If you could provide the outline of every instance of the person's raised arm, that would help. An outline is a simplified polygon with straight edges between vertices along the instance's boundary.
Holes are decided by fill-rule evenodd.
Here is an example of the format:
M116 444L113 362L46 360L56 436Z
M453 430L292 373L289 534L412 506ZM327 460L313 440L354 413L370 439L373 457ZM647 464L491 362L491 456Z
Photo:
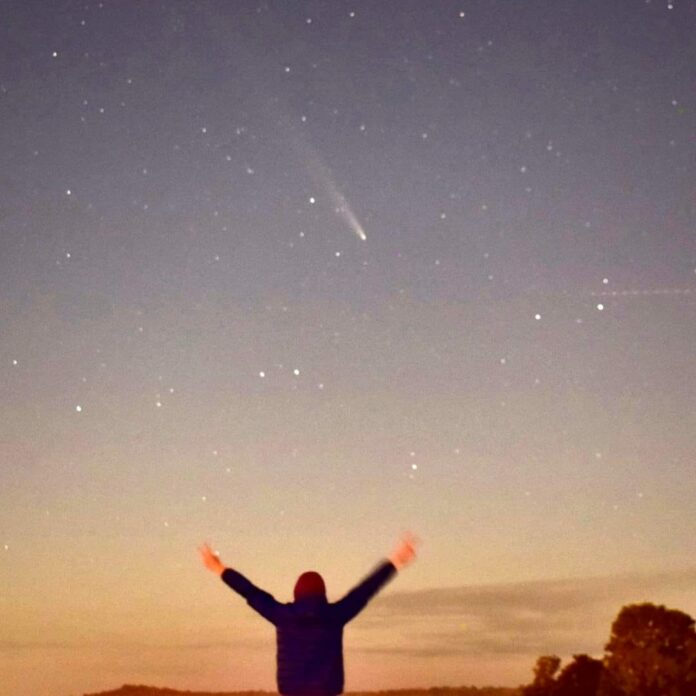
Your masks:
M420 541L416 536L407 531L402 537L401 541L390 555L389 560L395 567L398 570L407 565L415 558L415 548Z
M232 589L246 599L248 604L271 623L275 623L279 604L272 595L256 586L239 572L224 565L218 555L205 543L199 550L204 564L210 571L216 573Z
M198 549L201 555L203 562L207 569L219 575L223 574L225 567L218 554L213 551L207 543L203 543L205 544Z
M415 557L415 546L419 541L414 535L407 533L386 560L378 565L369 575L340 600L335 605L341 619L346 623L354 618L366 605L375 594L391 579L396 572L412 561Z

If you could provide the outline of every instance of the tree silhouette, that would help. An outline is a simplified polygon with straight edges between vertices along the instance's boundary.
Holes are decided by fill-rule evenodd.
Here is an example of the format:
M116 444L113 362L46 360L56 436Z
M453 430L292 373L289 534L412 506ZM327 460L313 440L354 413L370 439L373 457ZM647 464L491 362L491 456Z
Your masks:
M554 696L596 696L603 670L603 665L601 660L593 658L585 654L573 655L573 661L564 667L556 680Z
M613 624L610 639L606 646L605 666L599 690L600 696L696 696L696 634L694 630L694 620L688 614L649 603L624 606Z
M557 677L555 676L560 666L561 660L556 656L543 656L538 659L534 670L535 676L533 683L521 689L523 696L596 696L603 668L602 661L592 658L585 654L573 655L573 661L566 665Z
M554 692L555 684L554 677L560 666L562 660L557 656L553 655L551 656L540 656L537 660L534 670L534 680L532 684L523 688L523 696L551 696Z

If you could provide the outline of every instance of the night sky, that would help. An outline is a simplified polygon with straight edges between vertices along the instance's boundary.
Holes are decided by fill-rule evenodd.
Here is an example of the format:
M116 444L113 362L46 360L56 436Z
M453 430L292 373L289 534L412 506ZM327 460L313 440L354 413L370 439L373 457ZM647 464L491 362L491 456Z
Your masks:
M0 696L65 696L132 683L216 690L275 688L274 630L202 565L196 547L208 540L224 561L285 602L300 572L319 570L334 601L375 566L409 528L423 540L419 555L345 631L347 689L528 682L538 654L602 653L612 620L624 602L652 600L696 615L695 435L696 429L696 3L684 0L180 1L5 1L0 4L0 683Z

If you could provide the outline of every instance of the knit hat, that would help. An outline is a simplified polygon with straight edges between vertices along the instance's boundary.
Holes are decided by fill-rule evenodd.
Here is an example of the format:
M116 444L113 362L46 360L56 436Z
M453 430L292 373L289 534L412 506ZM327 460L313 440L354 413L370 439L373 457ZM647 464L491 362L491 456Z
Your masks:
M294 598L297 600L307 596L326 596L326 590L324 581L320 574L314 571L309 571L304 573L298 578L294 590Z

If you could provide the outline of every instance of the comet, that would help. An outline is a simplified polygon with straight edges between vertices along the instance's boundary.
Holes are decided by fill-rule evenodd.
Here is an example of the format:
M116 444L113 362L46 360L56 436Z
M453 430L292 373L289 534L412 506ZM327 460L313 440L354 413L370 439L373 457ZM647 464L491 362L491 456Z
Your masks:
M307 164L307 168L316 185L325 191L334 205L335 212L343 219L348 227L363 241L367 240L366 232L345 196L341 192L335 182L331 172L311 146L306 142L301 145L298 141L295 146L304 151L303 156Z
M280 131L286 133L290 145L298 158L306 167L308 173L316 186L324 191L332 203L336 213L362 242L367 240L367 235L364 228L349 202L339 188L330 169L298 128L296 122L282 116L279 120Z
M345 197L337 188L331 179L325 179L325 185L331 199L335 206L336 213L342 217L348 226L362 241L366 241L367 237L364 229Z

